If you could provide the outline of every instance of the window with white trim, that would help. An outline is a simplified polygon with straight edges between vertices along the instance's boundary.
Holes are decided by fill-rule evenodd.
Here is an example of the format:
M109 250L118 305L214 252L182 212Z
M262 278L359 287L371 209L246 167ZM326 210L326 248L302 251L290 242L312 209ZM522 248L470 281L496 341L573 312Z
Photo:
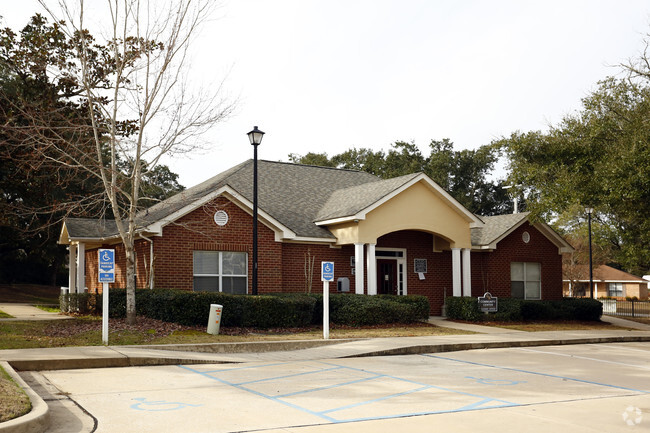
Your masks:
M248 265L247 254L243 252L199 251L193 251L193 287L194 291L200 291L221 292L235 294L247 294L247 275Z
M540 263L522 262L511 262L511 295L513 298L517 298L533 300L537 300L541 299L541 267Z
M622 281L617 283L608 283L607 288L608 286L608 296L611 297L622 297L623 295L623 285Z

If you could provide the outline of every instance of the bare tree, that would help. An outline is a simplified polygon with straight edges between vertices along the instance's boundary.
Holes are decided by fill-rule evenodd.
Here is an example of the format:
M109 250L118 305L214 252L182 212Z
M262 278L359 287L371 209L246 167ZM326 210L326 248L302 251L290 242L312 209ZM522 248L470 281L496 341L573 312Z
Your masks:
M84 0L71 1L59 0L57 11L43 0L38 0L73 43L74 63L58 73L69 74L80 90L76 97L79 104L85 107L92 147L80 153L78 148L64 145L65 140L48 140L51 131L39 137L50 147L46 158L60 165L84 169L101 182L126 252L127 308L127 323L135 323L135 242L142 223L137 217L141 202L141 181L147 170L154 170L163 156L192 152L200 145L199 136L231 114L235 104L222 98L221 83L211 93L199 88L194 94L189 89L186 78L189 49L199 28L211 14L214 3L208 0L105 0L106 9L99 11L94 3L92 12L101 14L110 27L103 43L96 42L87 27L88 13ZM127 171L120 167L120 162L127 163Z

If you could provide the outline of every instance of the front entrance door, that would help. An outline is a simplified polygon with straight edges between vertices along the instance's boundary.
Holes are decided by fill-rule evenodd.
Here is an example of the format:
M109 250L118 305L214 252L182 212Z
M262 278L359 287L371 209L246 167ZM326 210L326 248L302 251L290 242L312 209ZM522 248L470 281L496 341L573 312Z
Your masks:
M388 294L397 295L397 260L385 260L377 259L377 284L378 294Z

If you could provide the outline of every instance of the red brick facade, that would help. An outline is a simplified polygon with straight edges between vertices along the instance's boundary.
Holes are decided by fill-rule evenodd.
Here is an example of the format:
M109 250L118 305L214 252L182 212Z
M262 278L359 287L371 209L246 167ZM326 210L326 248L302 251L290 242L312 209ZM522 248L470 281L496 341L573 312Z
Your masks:
M193 290L193 251L235 251L248 253L248 290L251 291L252 260L252 216L227 199L220 197L164 227L162 236L153 236L153 259L154 287ZM480 296L488 289L495 297L510 297L510 262L535 262L541 264L542 282L542 299L558 299L562 297L562 266L558 248L533 226L525 223L499 242L495 251L473 252L471 258L472 296ZM354 245L347 245L340 247L318 244L285 243L276 241L274 231L263 224L259 224L258 233L259 262L258 285L259 292L307 292L306 266L309 258L314 258L311 290L316 293L323 289L320 279L320 261L333 261L335 265L335 278L348 277L350 281L350 293L355 293L355 277L352 273L351 259L354 255ZM452 251L433 252L433 235L417 231L398 231L378 238L376 249L397 248L406 250L405 263L406 288L408 294L428 296L432 315L440 314L444 296L452 296ZM149 288L150 264L150 242L140 239L136 244L137 288ZM102 287L97 281L97 250L88 250L86 254L86 284L92 292ZM117 271L115 287L126 287L124 249L119 244L116 248ZM212 218L216 209L224 209L230 218L225 226L218 226ZM414 270L414 259L427 259L427 271L422 281ZM529 232L530 240L527 244L521 239L524 231ZM336 292L336 284L331 284L330 291Z
M545 300L562 299L562 258L558 251L558 247L533 226L526 222L497 244L497 249L493 251L472 253L471 257L472 277L472 296L479 296L487 289L493 296L502 297L510 297L510 262L532 262L541 264L541 297ZM523 237L524 232L528 232L530 239L528 243L524 242Z

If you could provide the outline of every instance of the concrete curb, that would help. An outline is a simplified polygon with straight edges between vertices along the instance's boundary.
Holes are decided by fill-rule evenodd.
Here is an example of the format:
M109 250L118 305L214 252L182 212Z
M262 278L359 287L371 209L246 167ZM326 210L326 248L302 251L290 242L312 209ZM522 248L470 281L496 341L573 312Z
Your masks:
M25 392L28 396L32 405L31 411L25 415L5 422L0 423L0 433L41 433L46 431L49 426L49 409L45 401L28 386L25 382L14 370L9 363L0 360L0 365Z
M228 363L218 360L207 360L169 357L133 357L127 356L119 357L90 358L75 358L63 359L13 360L8 363L17 371L69 370L74 369L101 368L147 366L170 365L213 364Z
M144 349L209 353L258 353L276 351L288 351L312 348L357 341L362 339L336 339L334 340L296 340L274 341L241 342L227 343L213 343L191 344L157 345L143 345L137 347Z
M171 355L163 352L184 352L214 354L255 353L286 351L314 348L350 342L358 341L358 339L342 339L338 340L302 340L218 343L162 345L118 346L109 346L110 355L92 356L50 357L40 358L28 357L24 359L12 359L8 360L12 367L19 371L58 370L92 368L104 368L142 366L193 364L216 364L233 362L223 360ZM135 350L154 350L162 352L152 356L123 353Z
M343 356L342 358L382 356L407 355L429 353L439 353L472 350L483 349L506 348L551 346L568 345L591 344L633 342L650 342L650 336L619 336L615 337L600 337L586 338L564 339L540 340L509 341L441 344L408 346L396 348Z

